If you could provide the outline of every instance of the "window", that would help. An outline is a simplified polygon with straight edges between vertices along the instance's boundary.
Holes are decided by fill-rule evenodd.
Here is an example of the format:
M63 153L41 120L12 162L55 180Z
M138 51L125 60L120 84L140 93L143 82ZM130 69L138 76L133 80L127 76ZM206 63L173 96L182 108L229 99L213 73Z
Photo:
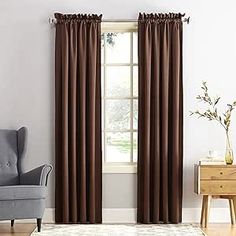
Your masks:
M137 130L138 108L138 71L137 48L137 32L136 28L126 23L114 23L103 28L102 39L102 88L102 96L103 144L103 150L104 172L120 173L135 172L136 170L137 154Z

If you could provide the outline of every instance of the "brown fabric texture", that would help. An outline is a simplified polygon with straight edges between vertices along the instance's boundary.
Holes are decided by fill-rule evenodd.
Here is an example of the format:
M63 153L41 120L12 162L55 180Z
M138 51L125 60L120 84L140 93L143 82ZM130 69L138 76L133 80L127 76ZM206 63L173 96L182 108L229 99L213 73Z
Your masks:
M101 48L101 16L93 15L65 15L56 13L54 17L58 20L56 25L55 60L55 130L56 182L56 207L55 214L57 223L101 223L102 219L102 167L101 134L101 63L100 56Z
M138 139L138 222L143 223L179 223L182 219L182 203L183 147L183 98L182 75L182 25L181 14L169 14L139 14L138 31L139 86L139 102Z

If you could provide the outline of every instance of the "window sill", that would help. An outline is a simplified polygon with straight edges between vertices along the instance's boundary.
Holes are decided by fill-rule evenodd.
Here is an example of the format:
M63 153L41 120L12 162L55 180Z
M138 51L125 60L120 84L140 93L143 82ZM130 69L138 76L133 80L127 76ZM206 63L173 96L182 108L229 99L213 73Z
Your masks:
M105 163L107 164L103 164L103 173L107 173L116 174L114 173L126 174L131 173L129 174L136 173L137 173L137 165L135 164L125 164L121 163L123 164L115 163Z

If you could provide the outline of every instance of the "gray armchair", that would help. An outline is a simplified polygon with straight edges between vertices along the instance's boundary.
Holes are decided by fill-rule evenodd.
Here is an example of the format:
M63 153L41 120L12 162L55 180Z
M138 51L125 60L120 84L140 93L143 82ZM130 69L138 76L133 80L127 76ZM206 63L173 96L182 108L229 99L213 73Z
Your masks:
M41 232L41 223L45 207L45 202L47 194L47 179L52 169L52 165L43 165L35 169L25 173L22 170L22 161L25 155L27 139L27 129L24 127L18 130L0 130L0 220L11 220L11 225L13 228L15 219L29 219L33 218L37 219L37 223L38 231Z

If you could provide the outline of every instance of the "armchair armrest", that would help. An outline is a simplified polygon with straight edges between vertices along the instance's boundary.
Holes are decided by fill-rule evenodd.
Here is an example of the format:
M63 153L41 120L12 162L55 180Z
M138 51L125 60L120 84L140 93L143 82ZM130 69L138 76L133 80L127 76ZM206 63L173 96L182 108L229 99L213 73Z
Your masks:
M43 165L30 171L22 174L20 176L20 184L23 185L36 185L47 186L47 182L49 174L52 170L52 166L50 165Z

